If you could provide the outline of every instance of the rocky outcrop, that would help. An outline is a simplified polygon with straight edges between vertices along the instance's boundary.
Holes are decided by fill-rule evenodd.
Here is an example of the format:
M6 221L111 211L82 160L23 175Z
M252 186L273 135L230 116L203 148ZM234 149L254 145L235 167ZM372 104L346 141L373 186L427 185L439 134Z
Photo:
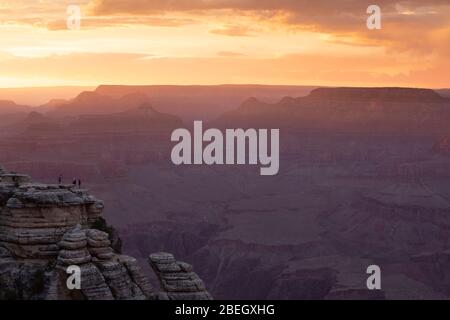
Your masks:
M159 279L162 291L159 296L161 300L210 300L212 299L203 282L193 270L193 267L189 264L182 262L176 261L173 255L168 253L158 253L150 255L149 260L151 266L157 275Z
M83 190L75 190L73 186L59 185L48 185L31 183L29 177L23 175L5 174L0 177L0 204L3 208L0 212L0 245L10 250L17 258L44 260L56 258L59 252L57 244L68 230L79 224L84 228L88 228L92 224L102 215L103 203Z
M100 270L92 263L93 259L88 249L88 243L87 230L83 230L79 225L65 233L59 245L61 249L58 256L57 261L59 272L59 276L64 279L67 268L74 265L80 267L81 271L81 294L88 299L97 300L110 300L114 299L112 292ZM57 298L68 291L62 285L56 295L51 296L48 298ZM70 297L71 294L67 292Z
M77 226L74 230L69 231L63 236L62 240L59 244L60 251L57 259L60 264L64 266L77 265L81 265L85 263L90 262L92 258L87 248L87 239L85 230L81 230L81 226Z
M211 299L203 283L188 264L176 262L173 256L157 254L150 259L160 281L163 285L161 293L155 292L152 285L134 258L122 254L112 248L111 239L117 238L117 234L112 235L95 228L106 224L102 217L103 202L90 195L87 190L76 189L73 185L49 185L33 183L28 176L11 173L6 173L0 166L0 299L58 299L118 300L173 299ZM67 284L70 276L68 267L78 267L81 273L81 288L71 289Z

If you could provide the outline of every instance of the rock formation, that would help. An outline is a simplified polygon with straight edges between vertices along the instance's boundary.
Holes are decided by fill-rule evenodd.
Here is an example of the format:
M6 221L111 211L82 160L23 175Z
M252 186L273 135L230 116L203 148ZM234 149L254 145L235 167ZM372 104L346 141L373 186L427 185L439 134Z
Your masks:
M134 258L115 252L111 245L112 235L94 228L102 218L103 202L90 195L86 190L78 189L71 185L48 185L31 182L29 176L13 173L7 173L0 166L0 299L83 299L94 300L131 299L135 300L154 299L211 299L203 283L188 264L175 261L171 254L155 254L149 258L162 286L163 292L157 294ZM68 270L69 266L77 266L81 272L81 289L70 290L67 284L69 276Z
M161 288L163 290L160 294L160 300L207 300L211 299L211 295L208 292L203 282L193 270L192 266L183 262L176 261L173 255L168 253L158 253L150 255L149 261L151 266L157 275L160 282Z

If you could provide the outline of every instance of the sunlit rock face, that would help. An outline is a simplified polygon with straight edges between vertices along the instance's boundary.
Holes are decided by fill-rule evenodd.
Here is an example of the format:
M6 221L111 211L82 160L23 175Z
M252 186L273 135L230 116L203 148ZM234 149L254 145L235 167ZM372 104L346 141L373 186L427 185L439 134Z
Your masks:
M102 215L104 206L102 201L96 199L85 190L77 188L73 185L49 185L30 182L30 177L14 173L7 173L0 166L0 299L43 299L58 300L77 299L100 300L126 299L139 300L156 299L160 297L170 297L170 299L194 299L211 298L201 280L189 269L187 273L180 275L179 286L162 287L163 292L159 293L154 291L153 287L134 258L122 255L116 245L117 235L112 227L106 227ZM70 266L80 267L81 275L81 288L70 289L67 284L69 275L67 271ZM198 285L196 291L192 291L190 287L183 286L186 275L191 276L188 284ZM166 281L166 275L157 273L157 277L162 281ZM180 262L179 266L189 266ZM105 229L108 233L97 228Z

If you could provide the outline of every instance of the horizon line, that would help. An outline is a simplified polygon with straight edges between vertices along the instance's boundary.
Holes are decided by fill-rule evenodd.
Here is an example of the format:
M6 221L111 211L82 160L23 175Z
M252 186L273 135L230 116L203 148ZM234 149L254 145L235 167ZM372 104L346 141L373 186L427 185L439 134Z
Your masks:
M340 85L334 86L330 85L298 84L275 84L241 83L224 83L220 84L106 84L84 85L77 85L33 86L2 87L0 87L0 90L17 89L46 89L79 88L93 88L97 89L100 87L114 87L112 86L121 87L168 87L222 87L229 86L242 87L246 86L275 87L304 87L327 88L394 88L417 89L422 89L443 90L450 89L450 87L429 87L407 86L399 86L395 85L389 86L368 86L346 85Z

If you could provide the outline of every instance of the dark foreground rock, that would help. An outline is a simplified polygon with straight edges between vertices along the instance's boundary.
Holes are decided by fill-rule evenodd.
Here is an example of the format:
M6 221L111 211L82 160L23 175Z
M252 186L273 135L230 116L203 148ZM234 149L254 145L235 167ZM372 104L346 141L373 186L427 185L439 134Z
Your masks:
M76 189L71 185L50 185L33 183L28 176L11 173L6 173L0 166L0 299L38 299L61 300L77 299L96 300L137 300L156 299L187 300L212 299L202 280L195 274L189 264L176 261L171 254L155 254L150 256L150 262L161 284L161 292L156 291L147 278L134 258L120 254L111 243L111 235L95 228L102 217L103 203L92 196L86 190ZM81 272L81 285L79 289L69 289L70 278L69 267L78 268Z

